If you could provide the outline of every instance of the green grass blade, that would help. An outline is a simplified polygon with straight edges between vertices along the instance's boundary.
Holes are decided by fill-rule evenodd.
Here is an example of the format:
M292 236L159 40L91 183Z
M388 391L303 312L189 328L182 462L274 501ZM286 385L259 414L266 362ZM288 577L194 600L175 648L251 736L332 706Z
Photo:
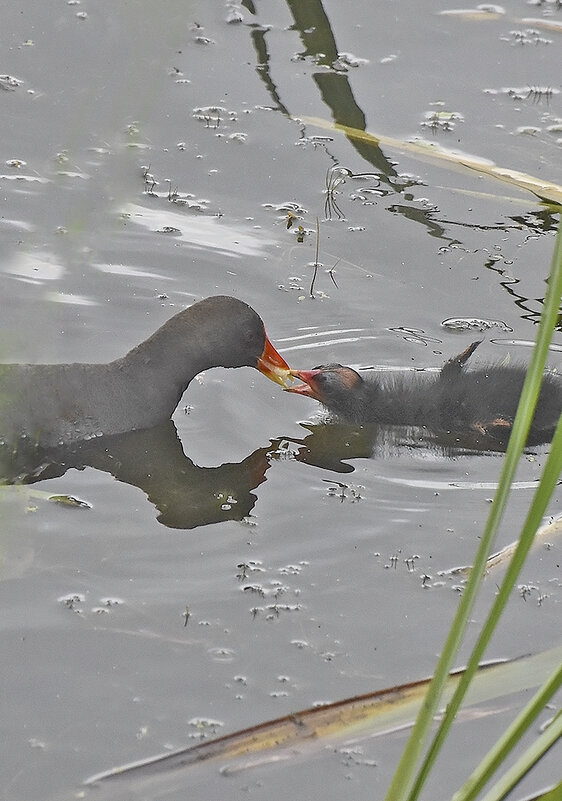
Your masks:
M432 766L469 686L506 604L533 542L534 536L562 469L562 418L558 425L544 470L515 551L488 617L482 628L469 660L465 671L437 731L414 787L416 792L422 785Z
M562 663L551 675L500 738L464 785L453 797L453 801L472 801L478 794L512 749L518 742L551 698L562 685ZM527 770L524 759L521 767ZM553 728L551 723L547 730ZM521 760L517 761L516 765L520 764Z
M562 711L559 711L556 717L531 746L482 799L482 801L501 801L521 779L531 769L556 741L562 737Z
M462 699L460 692L455 701L456 709L451 704L432 747L415 781L413 776L428 736L448 674L463 637L471 611L483 577L486 561L505 507L520 455L525 443L539 391L553 329L558 319L560 299L562 292L562 235L559 228L550 277L535 346L527 374L509 443L497 491L471 573L441 655L431 684L386 796L387 801L414 801L418 796ZM474 659L470 663L472 675L475 671L478 660ZM498 607L493 617L497 620L502 610ZM464 684L463 696L469 681L470 675ZM489 639L492 630L488 630L485 636Z
M560 801L560 798L562 798L562 780L556 785L549 789L537 792L532 798L527 797L524 801Z

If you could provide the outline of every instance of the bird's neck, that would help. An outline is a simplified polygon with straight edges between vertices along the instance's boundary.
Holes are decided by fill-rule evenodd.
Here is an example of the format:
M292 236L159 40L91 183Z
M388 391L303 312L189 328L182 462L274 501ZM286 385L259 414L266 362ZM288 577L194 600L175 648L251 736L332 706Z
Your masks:
M114 364L128 379L132 384L137 384L136 391L143 397L149 398L151 404L161 404L163 417L169 417L175 409L180 399L190 382L198 373L217 365L207 333L209 320L193 320L187 312L180 312L161 327L149 338L134 348Z

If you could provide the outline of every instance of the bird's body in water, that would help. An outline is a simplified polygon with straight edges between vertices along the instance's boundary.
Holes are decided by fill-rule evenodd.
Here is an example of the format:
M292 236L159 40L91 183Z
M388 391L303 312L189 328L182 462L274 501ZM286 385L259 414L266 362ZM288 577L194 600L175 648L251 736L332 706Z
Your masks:
M289 367L271 345L260 317L250 306L232 297L216 296L199 302L180 312L162 325L155 333L124 356L106 364L0 364L0 443L9 448L19 447L24 440L29 445L47 448L76 443L81 440L154 427L169 420L189 382L201 371L215 367L254 367L275 382L284 385L289 376Z
M287 391L314 398L322 403L335 417L344 422L359 424L375 423L388 425L423 426L437 432L478 435L505 442L509 437L526 374L525 367L514 365L486 365L465 370L466 362L480 343L476 341L460 354L447 362L439 373L419 372L396 376L388 375L364 378L352 368L336 364L322 365L310 371L292 371L293 375L305 383L295 387L286 387ZM552 437L562 410L562 381L557 376L547 373L544 377L528 439L530 445L549 441Z

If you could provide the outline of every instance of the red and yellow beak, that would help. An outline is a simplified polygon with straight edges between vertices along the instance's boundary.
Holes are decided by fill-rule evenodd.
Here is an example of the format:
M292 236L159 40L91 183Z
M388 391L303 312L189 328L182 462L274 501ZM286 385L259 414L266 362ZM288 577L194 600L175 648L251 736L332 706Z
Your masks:
M257 369L272 381L286 388L286 383L293 380L292 372L283 358L276 350L266 335L264 349L257 363Z
M291 378L296 378L303 382L303 383L296 386L284 386L285 390L292 393L299 394L319 400L319 396L316 391L315 384L315 377L323 371L319 370L290 370Z

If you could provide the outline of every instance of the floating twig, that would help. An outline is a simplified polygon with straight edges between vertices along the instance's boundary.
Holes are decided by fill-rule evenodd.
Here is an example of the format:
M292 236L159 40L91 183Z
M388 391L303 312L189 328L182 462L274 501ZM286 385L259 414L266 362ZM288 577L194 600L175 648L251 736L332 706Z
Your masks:
M316 216L316 243L315 258L313 274L310 287L310 297L314 299L314 286L317 275L319 264L318 257L319 259L319 220Z

